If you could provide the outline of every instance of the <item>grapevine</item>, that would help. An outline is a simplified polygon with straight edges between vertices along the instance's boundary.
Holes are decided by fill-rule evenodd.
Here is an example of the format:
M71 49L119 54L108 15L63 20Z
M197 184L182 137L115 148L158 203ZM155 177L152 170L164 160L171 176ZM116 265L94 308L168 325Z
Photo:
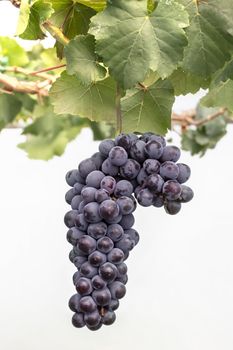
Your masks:
M74 313L72 320L73 325L78 328L86 326L91 330L98 330L103 325L111 325L116 319L115 311L119 306L119 300L125 296L126 290L125 285L128 281L126 261L130 252L139 242L139 234L133 227L135 221L133 213L136 209L137 203L145 207L153 206L157 208L164 206L167 213L173 215L180 211L182 203L188 203L193 197L193 189L183 184L189 179L191 171L188 165L176 162L180 159L180 151L178 147L167 145L165 139L161 136L148 132L139 137L135 134L120 134L114 140L108 139L103 140L99 146L99 151L81 162L77 169L69 171L66 176L67 184L72 187L66 194L66 202L71 205L71 210L64 216L65 223L68 228L67 239L73 246L69 256L70 260L78 269L73 276L73 280L77 293L72 296L69 302L69 307Z

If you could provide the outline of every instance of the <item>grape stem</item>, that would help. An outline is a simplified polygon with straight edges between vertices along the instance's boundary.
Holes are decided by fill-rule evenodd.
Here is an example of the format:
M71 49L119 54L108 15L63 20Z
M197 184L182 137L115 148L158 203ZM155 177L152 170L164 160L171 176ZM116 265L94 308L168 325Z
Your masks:
M54 25L49 21L45 21L42 25L42 27L46 29L52 36L57 41L63 45L66 46L69 42L69 40L58 27Z
M119 135L122 131L122 119L121 102L121 89L119 85L120 84L117 84L116 91L116 118L117 132Z

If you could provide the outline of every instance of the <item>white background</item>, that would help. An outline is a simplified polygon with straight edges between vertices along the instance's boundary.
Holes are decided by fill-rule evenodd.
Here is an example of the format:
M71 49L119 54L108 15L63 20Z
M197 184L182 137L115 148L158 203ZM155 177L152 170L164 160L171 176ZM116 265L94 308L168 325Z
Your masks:
M6 350L71 350L76 349L89 350L96 349L100 350L139 349L176 350L233 350L233 305L232 301L233 289L233 228L232 221L233 175L232 156L233 130L229 127L229 133L219 144L215 150L208 152L204 158L192 157L186 152L181 159L192 167L192 177L189 183L195 191L195 198L191 203L184 205L181 213L176 216L169 216L161 209L139 207L136 216L136 225L141 237L140 243L131 254L128 261L129 277L126 295L117 311L117 320L115 324L93 333L85 329L77 330L71 326L70 321L72 313L68 310L67 301L74 291L71 279L74 269L67 257L70 247L65 238L66 232L63 222L63 217L68 207L64 201L64 194L67 189L64 179L66 171L77 166L78 162L94 153L98 147L98 143L93 142L91 132L85 129L78 138L68 146L64 156L52 160L48 162L28 160L24 152L15 147L23 138L18 130L5 130L0 135L0 309L0 348ZM14 32L17 11L7 3L0 2L0 35L6 35ZM177 101L176 110L189 109L196 101L197 97L188 96Z

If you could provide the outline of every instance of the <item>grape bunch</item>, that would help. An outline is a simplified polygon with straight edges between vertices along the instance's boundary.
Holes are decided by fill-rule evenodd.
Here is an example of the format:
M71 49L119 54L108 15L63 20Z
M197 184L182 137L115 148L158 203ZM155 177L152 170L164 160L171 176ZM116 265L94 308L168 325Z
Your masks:
M191 200L194 192L187 186L182 184L190 178L190 169L186 164L176 163L180 157L179 147L166 145L165 139L161 136L150 133L145 133L140 136L133 134L119 134L115 140L107 139L102 141L99 146L99 150L89 158L82 161L76 169L69 171L66 176L66 182L71 187L66 194L65 198L67 203L71 205L71 210L66 213L64 220L66 225L69 229L67 233L67 240L73 247L68 257L77 269L73 277L73 282L77 292L69 299L69 307L74 313L72 320L73 325L78 328L86 326L91 330L97 330L103 325L112 325L116 318L115 312L119 305L119 299L123 298L126 292L126 284L128 280L126 261L130 252L139 242L139 234L133 227L135 220L133 214L138 204L145 206L164 207L168 214L177 214L181 208L181 203L185 203Z

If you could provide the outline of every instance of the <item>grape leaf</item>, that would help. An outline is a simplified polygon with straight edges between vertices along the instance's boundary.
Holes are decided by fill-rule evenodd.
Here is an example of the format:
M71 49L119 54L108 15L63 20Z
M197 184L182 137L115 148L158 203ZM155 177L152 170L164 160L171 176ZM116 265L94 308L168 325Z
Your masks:
M43 0L38 0L34 2L33 2L31 6L29 7L30 11L27 25L25 29L19 36L24 39L31 40L42 39L46 36L42 30L40 25L50 17L53 12L52 6L49 2L41 1Z
M13 121L16 117L20 111L22 106L22 103L13 95L4 94L0 94L0 107L1 105L0 112L0 130Z
M178 68L177 70L173 72L169 79L174 87L175 95L185 95L189 93L193 93L193 94L200 90L200 88L207 89L210 83L210 79L206 79L200 76L192 74L192 73L184 71L182 68Z
M44 116L36 119L32 124L25 128L23 134L27 136L27 140L23 143L19 144L18 147L24 150L28 153L29 158L47 160L51 158L55 155L60 156L64 151L69 141L73 140L79 133L84 126L88 126L85 120L78 117L69 116L65 115L61 116L55 116L52 112L48 106L48 113Z
M220 83L216 86L210 89L207 95L201 99L201 104L207 107L214 107L216 106L221 107L223 106L227 108L232 112L233 112L233 80L227 79L229 80L224 81Z
M91 35L83 36L85 35L79 35L69 42L69 43L65 48L65 53L67 64L67 72L71 75L76 74L78 78L83 84L88 85L99 80L103 79L106 75L107 72L105 68L98 62L98 58L95 52L95 38Z
M29 0L21 0L20 7L20 11L18 19L16 34L19 35L24 32L27 27L30 15L30 9Z
M149 69L155 71L157 70L160 76L164 78L172 73L183 56L183 51L184 47L187 43L183 28L189 25L188 15L181 5L172 0L168 1L164 0L160 0L156 10L149 14L147 8L147 1L143 0L139 1L135 0L121 0L113 1L109 0L107 3L107 8L92 18L89 32L94 35L97 41L97 52L103 59L105 64L109 67L111 75L125 88L132 88L138 81L143 81Z
M105 8L106 4L106 0L105 1L97 0L75 0L75 2L77 2L87 6L91 8L92 8L97 11L101 11Z
M133 132L131 131L142 132L151 131L160 134L165 134L170 127L171 129L171 109L174 102L174 92L171 83L167 80L161 80L161 79L146 89L136 88L127 91L126 96L122 98L121 103L123 114L123 128L124 132Z
M213 8L213 0L209 0L211 1L189 2L189 9L192 8L192 14L193 14L190 26L187 30L188 40L189 43L184 52L184 60L183 65L184 69L194 74L207 78L217 70L224 65L225 61L230 60L230 52L232 49L232 38L224 32L224 19L222 16L221 11L217 12L215 8Z
M223 68L222 68L213 75L212 81L211 85L216 85L222 81L224 82L229 79L233 80L233 57L228 61L226 62Z
M220 0L222 1L216 0L209 0L209 7L211 7L217 14L221 14L221 16L224 20L223 21L225 29L232 35L233 35L233 2L230 0Z
M84 86L77 78L76 76L70 76L64 72L61 76L53 85L50 91L51 102L54 106L55 113L60 114L67 114L76 115L96 121L108 121L113 122L115 119L115 101L116 85L114 81L110 78L99 81L88 86Z
M8 64L12 66L24 66L28 64L29 60L26 52L25 51L15 40L8 37L0 37L0 56L9 58L8 59Z

